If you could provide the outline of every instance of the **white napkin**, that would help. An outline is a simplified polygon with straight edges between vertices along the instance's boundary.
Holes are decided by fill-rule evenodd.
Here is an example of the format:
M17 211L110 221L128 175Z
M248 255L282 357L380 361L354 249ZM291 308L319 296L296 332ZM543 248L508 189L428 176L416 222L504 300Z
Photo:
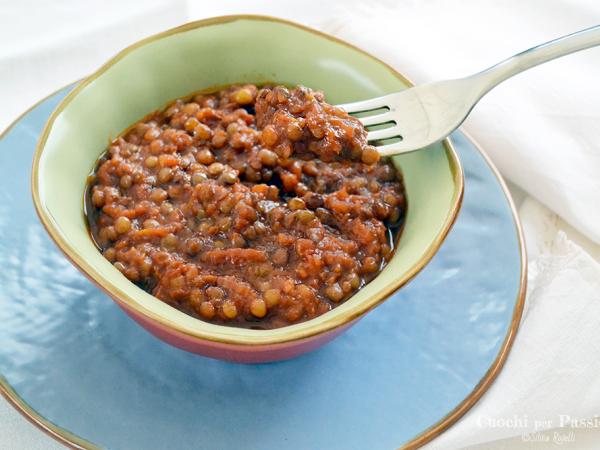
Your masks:
M101 2L93 2L70 0L54 0L47 2L36 0L19 0L14 2L0 1L0 86L2 105L0 112L0 130L31 105L54 91L86 76L123 48L147 36L186 22L186 0L105 0Z
M503 174L600 244L600 152L598 148L600 126L600 48L595 48L542 65L503 83L485 97L464 124L472 136L486 148ZM446 1L442 0L400 1L372 0L368 6L347 8L332 23L324 23L324 27L377 55L405 73L417 83L464 76L486 68L513 54L562 35L598 24L600 17L600 3L595 0L562 1L558 0L482 0Z
M530 433L523 440L532 439L531 433L568 425L569 418L578 419L592 418L599 413L600 387L598 376L600 369L600 346L598 339L597 319L600 315L600 265L584 250L568 238L566 233L560 228L558 217L530 197L523 204L521 211L526 233L534 232L536 237L531 253L536 255L530 263L530 286L520 330L504 369L485 395L458 423L431 443L430 448L448 450L491 441L517 434Z
M596 259L600 253L600 226L600 82L600 51L598 47L533 69L504 83L489 94L466 121L465 128L486 149L505 177L517 184L526 194L520 210L528 244L530 262L528 299L520 330L504 369L484 397L453 427L430 444L431 448L448 450L550 428L566 426L569 418L581 419L600 414L600 327L600 265ZM398 1L372 0L367 7L343 8L334 20L322 22L324 29L376 54L419 83L463 76L485 68L513 54L553 38L594 25L600 16L600 3L594 0L564 1L553 0L453 1Z

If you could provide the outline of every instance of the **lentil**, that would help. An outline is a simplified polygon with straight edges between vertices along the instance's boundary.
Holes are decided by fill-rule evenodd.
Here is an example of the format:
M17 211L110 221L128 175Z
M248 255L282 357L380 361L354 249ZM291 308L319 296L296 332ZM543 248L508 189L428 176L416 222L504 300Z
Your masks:
M212 303L208 302L209 301L205 301L200 304L200 315L204 318L209 320L213 318L215 314L215 309Z
M267 311L267 306L264 300L260 299L255 299L251 301L250 306L250 310L251 314L258 318L262 318L266 315Z
M150 169L155 168L158 163L158 158L155 156L148 156L146 159L145 163L147 168Z
M131 222L127 217L121 216L115 222L115 229L119 234L123 234L128 232L131 228Z
M276 306L279 302L281 297L280 292L278 289L270 289L264 292L264 299L268 308L272 308Z
M358 120L324 101L324 94L304 88L242 86L233 86L216 93L196 95L192 101L178 100L163 111L152 114L110 144L109 150L99 162L86 194L88 221L92 235L105 257L125 276L165 302L203 320L226 325L267 329L311 319L342 303L373 278L394 253L390 233L399 230L406 208L403 186L397 171L367 141L366 132Z

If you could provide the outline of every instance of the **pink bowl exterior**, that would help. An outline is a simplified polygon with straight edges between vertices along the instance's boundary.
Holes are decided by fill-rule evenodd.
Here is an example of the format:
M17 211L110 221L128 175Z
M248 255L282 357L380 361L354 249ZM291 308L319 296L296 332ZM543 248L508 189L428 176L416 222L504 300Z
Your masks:
M360 319L357 319L333 330L308 338L279 344L261 345L244 345L215 342L194 337L170 328L143 315L121 303L116 303L132 318L153 335L163 341L175 347L200 355L216 359L240 363L263 363L289 359L316 349L329 342L344 332Z

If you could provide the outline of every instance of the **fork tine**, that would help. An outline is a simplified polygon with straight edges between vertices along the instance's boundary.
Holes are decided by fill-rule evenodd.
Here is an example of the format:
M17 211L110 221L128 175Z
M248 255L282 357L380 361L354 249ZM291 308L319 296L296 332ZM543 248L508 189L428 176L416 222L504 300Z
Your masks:
M400 136L400 131L398 125L394 125L394 126L383 129L368 132L368 141L374 141Z
M358 118L363 125L364 126L368 126L387 123L393 121L394 121L394 116L391 111L385 113L359 118Z
M351 114L353 113L362 112L384 108L389 108L387 100L388 100L389 95L367 100L344 104L338 105L337 106L344 109L347 112Z
M378 146L376 148L380 155L383 156L397 155L407 153L418 150L418 149L411 146L407 146L401 142L395 142L395 143Z

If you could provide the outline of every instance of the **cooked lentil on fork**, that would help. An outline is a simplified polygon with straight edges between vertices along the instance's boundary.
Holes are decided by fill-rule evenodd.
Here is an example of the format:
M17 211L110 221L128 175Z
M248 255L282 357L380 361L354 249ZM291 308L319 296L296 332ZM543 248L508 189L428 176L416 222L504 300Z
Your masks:
M390 162L380 161L378 151L367 143L366 131L358 120L324 101L324 94L302 87L291 89L281 86L258 88L253 85L233 86L215 93L197 95L190 100L177 100L161 112L153 113L111 143L90 179L86 201L91 234L105 257L125 276L161 300L190 315L215 323L262 329L276 328L314 318L342 303L379 272L392 255L392 231L399 229L406 207L402 181Z

